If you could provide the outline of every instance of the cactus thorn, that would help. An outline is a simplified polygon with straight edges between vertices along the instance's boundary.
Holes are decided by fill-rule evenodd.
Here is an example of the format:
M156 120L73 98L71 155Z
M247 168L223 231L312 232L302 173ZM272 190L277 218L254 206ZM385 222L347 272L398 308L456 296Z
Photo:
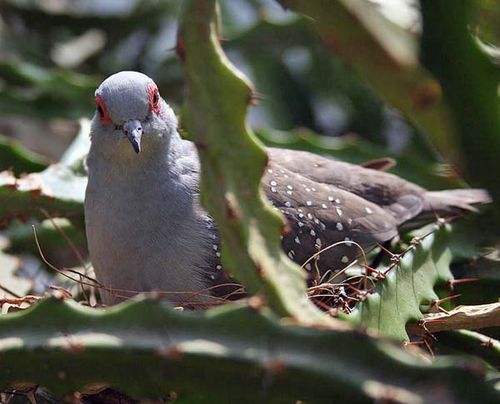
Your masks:
M250 297L247 301L247 305L254 310L259 311L266 306L266 301L264 296L262 295L257 295Z
M461 296L461 294L454 294L441 299L436 300L432 302L431 306L437 308L443 303L457 298Z
M448 286L451 291L453 291L455 286L456 285L460 284L476 282L479 281L479 278L461 278L463 279L459 279L453 280L453 279L448 281Z
M371 267L367 264L362 264L362 267L366 270L367 274L367 275L374 274L376 274L375 275L377 279L383 279L385 278L385 274Z

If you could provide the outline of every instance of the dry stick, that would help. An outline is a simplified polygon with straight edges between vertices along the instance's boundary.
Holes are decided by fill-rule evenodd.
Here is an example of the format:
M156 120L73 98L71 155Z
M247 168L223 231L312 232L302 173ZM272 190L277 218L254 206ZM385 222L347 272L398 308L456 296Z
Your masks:
M314 254L305 261L301 266L302 270L311 260L318 258L317 257L321 254L326 251L339 245L350 243L356 245L360 250L363 256L365 263L367 262L366 254L361 246L357 242L351 241L341 241L332 244L328 246ZM324 283L331 283L335 278L343 273L352 266L356 264L357 260L353 260L352 262L342 269L336 273L329 279ZM320 285L322 280L320 279Z
M0 284L0 289L16 298L22 298L22 297L8 288Z
M83 268L86 274L88 270L87 265L77 248L71 239L67 235L64 230L60 227L54 219L48 212L48 211L41 207L41 211L51 223L54 227L65 240L79 261ZM79 281L79 285L83 295L87 303L89 303L89 299L82 283L82 277L80 274Z
M1 306L6 303L9 304L20 305L18 304L26 303L31 304L41 299L41 297L32 295L28 295L26 296L12 299L10 298L0 298L0 306Z
M32 225L32 229L34 234L35 241L37 248L39 254L43 262L56 272L62 275L75 282L78 282L78 280L74 279L64 272L64 270L86 279L93 283L84 282L85 285L95 287L96 284L99 287L105 287L95 279L91 277L74 270L66 268L62 270L58 268L47 260L41 248L37 234L35 225Z
M82 281L83 279L81 275L80 274L79 280L79 284L86 303L90 306L90 301L86 291L85 290L84 285L83 287Z
M330 249L343 244L355 244L360 250L363 256L365 263L367 262L366 255L362 247L357 243L353 241L341 241L332 244L320 250L307 259L301 266L301 268L303 268L312 260L324 252L325 252ZM350 264L340 271L339 272L345 271L347 268L357 261L357 260L352 261Z
M207 302L193 302L188 299L199 297L207 297L213 300L219 300L223 303L227 303L227 299L223 297L219 297L208 294L211 290L227 286L241 286L235 283L227 283L221 284L205 288L195 292L181 292L184 293L189 294L186 299L186 301L182 304L211 304ZM230 295L235 292L233 292L228 295Z
M446 313L434 313L426 315L417 323L407 324L407 332L412 335L421 335L427 332L432 333L443 331L461 329L477 329L493 327L500 327L500 303L493 303L491 304L468 306L460 306Z
M436 213L436 228L421 236L415 237L411 244L406 250L399 254L394 254L388 250L385 251L396 257L386 270L380 275L385 275L397 266L407 253L413 250L422 240L436 232L441 227L445 224L453 221L463 216L464 215L451 216L445 219L438 217ZM335 243L320 251L308 259L302 266L304 266L312 259L324 251L341 243L355 243L362 252L364 257L365 264L364 265L366 272L359 282L363 282L362 290L368 291L368 286L367 282L370 281L373 288L368 293L374 290L375 282L368 274L367 261L365 253L362 247L358 244L352 241L342 241L344 242ZM338 276L343 273L349 268L357 262L356 260L340 271L334 274L328 281L330 283ZM346 282L356 278L357 276L346 279ZM361 296L361 290L357 290L358 295ZM354 286L351 284L348 286L355 290ZM378 270L376 273L381 274Z
M87 264L74 243L69 237L66 233L57 223L54 219L48 212L48 211L42 208L41 207L41 211L51 223L57 231L58 231L68 244L79 261L83 268L87 270Z

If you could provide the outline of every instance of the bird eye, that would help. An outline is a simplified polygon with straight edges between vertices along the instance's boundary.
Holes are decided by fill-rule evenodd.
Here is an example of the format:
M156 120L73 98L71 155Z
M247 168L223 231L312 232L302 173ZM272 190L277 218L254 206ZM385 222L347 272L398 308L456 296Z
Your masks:
M148 90L149 99L150 107L151 111L152 111L157 114L160 112L160 95L157 86L153 83L149 85Z
M95 100L97 107L96 109L99 115L101 123L105 125L107 125L111 120L109 115L107 111L103 100L101 96L96 96Z

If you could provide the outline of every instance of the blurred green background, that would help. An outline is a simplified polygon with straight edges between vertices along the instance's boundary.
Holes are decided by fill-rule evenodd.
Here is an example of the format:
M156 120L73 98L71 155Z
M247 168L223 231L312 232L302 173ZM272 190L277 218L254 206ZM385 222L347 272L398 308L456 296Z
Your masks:
M177 18L181 1L176 0L117 0L105 2L97 0L3 0L0 5L0 133L19 140L33 150L52 160L57 160L76 132L74 120L93 113L93 92L97 84L108 75L121 70L139 70L153 77L159 85L162 95L177 109L182 102L184 88L181 68L174 52ZM284 10L273 0L221 0L224 48L231 59L254 83L261 98L258 106L250 112L250 122L253 128L285 130L304 128L329 136L355 134L380 146L392 154L418 153L421 158L432 160L436 158L435 153L397 111L389 107L354 75L351 69L329 52L306 23L305 19ZM410 0L372 0L386 17L404 28L417 33L420 28L420 17L417 2ZM500 2L493 0L476 0L479 10L472 30L487 43L499 44Z
M105 2L97 0L3 0L0 4L0 133L19 140L33 150L53 161L60 156L76 132L75 119L93 114L93 92L97 84L108 75L121 70L140 70L156 80L164 97L177 109L182 102L184 88L181 68L174 52L177 18L180 1L136 0L117 0ZM351 69L326 50L304 19L291 12L285 12L276 2L269 0L221 0L224 46L231 60L250 77L261 97L259 105L250 112L250 122L254 129L268 129L287 130L304 128L330 136L357 134L397 155L417 150L424 157L432 159L434 154L396 110L387 106L355 76ZM373 1L379 4L383 13L397 23L410 30L419 31L419 12L414 1L401 0L383 1ZM479 19L489 23L500 14L498 2L482 0ZM478 23L476 29L488 41L496 41L500 35L499 25ZM485 32L478 27L483 25L489 27Z

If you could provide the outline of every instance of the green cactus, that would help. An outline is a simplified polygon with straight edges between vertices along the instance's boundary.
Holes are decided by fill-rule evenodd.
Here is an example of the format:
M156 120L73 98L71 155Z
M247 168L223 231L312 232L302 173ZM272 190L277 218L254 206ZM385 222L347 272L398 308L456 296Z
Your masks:
M90 103L81 102L90 98L94 88L98 85L97 79L67 70L46 68L25 62L21 63L7 54L0 60L0 77L6 84L6 88L0 89L0 109L3 114L16 114L44 118L55 117L64 117L76 119L91 112ZM37 88L36 96L27 96L23 88ZM2 6L9 8L8 2L3 2ZM13 36L10 40L16 40Z
M162 397L175 390L181 402L291 402L298 400L317 402L347 401L354 402L372 402L398 398L399 402L432 402L437 390L445 402L494 402L499 396L478 377L477 370L445 360L432 366L391 344L356 331L305 328L287 325L266 310L260 311L244 306L228 305L200 313L181 312L173 309L167 304L154 301L127 302L107 310L98 310L51 298L39 303L30 309L0 318L0 389L7 389L25 382L36 383L59 395L81 390L86 385L109 385L133 397Z
M429 309L432 304L438 297L434 290L434 286L438 283L445 283L453 278L449 268L452 256L448 243L452 232L451 226L446 225L433 234L429 235L420 241L401 259L400 263L387 273L384 279L378 282L375 292L371 294L363 301L358 303L349 318L359 325L377 330L380 334L394 338L401 341L409 340L405 327L409 321L418 321L423 317L422 310Z
M455 353L464 353L478 357L484 361L497 371L500 371L500 343L498 340L486 335L481 334L477 332L468 330L453 330L451 331L444 331L437 334L439 342L439 346L445 346L451 349Z
M201 192L204 205L216 220L222 239L222 260L224 265L251 293L263 296L269 306L281 315L291 317L303 323L320 322L331 322L306 297L304 272L289 260L281 249L280 232L284 230L284 223L278 214L261 195L260 181L268 157L245 122L247 110L252 101L253 91L249 82L230 63L221 50L217 34L216 1L185 1L178 35L177 52L184 66L188 88L187 101L183 111L182 123L187 129L197 145L202 167Z
M492 175L500 170L498 159L500 152L500 95L498 91L500 79L499 68L490 61L487 56L479 47L470 30L469 23L477 2L466 0L458 2L451 0L434 1L420 0L423 23L423 31L421 43L421 51L423 63L439 80L457 126L457 131L449 133L448 137L455 137L454 141L458 147L452 149L440 148L441 152L455 161L476 185L487 188L495 202L493 212L488 221L499 236L500 214L500 179L498 175ZM440 134L430 133L435 144L439 146Z

